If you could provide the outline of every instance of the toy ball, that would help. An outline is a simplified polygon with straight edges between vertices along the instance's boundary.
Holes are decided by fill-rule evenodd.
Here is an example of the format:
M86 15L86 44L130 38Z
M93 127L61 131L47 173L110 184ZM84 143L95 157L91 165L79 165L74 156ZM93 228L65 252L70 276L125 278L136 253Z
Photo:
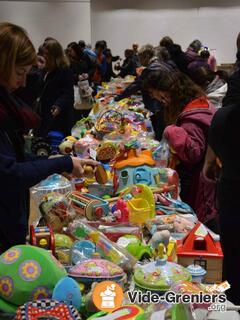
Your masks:
M58 300L58 301L62 301L68 304L68 305L72 305L77 309L79 310L81 306L82 298L82 297L79 285L75 280L69 277L65 277L58 282L54 288L52 298Z
M58 248L66 248L70 249L72 247L73 243L72 239L68 236L64 234L55 234L55 247Z

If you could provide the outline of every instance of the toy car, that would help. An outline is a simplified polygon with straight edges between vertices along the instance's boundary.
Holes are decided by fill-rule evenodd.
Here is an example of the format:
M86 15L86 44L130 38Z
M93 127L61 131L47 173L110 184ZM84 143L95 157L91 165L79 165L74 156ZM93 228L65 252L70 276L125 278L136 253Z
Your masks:
M130 235L127 235L120 237L117 242L118 245L124 248L131 254L140 261L143 260L147 260L151 258L153 254L153 252L150 246L144 245L136 236Z

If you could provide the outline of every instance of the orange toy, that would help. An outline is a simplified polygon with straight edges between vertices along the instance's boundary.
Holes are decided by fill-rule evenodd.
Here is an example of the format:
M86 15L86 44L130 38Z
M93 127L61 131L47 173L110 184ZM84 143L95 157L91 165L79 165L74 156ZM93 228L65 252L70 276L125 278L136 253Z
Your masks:
M178 241L177 245L177 249L178 263L186 267L192 264L198 264L204 268L207 272L205 279L207 283L221 283L222 279L222 269L223 255L220 243L219 241L215 241L210 234L203 224L198 223L184 239Z
M149 150L145 150L138 154L136 149L130 149L126 151L126 153L121 154L120 157L118 157L114 165L115 170L116 169L120 169L124 167L130 166L135 167L143 165L155 166L155 161L153 160L151 151Z

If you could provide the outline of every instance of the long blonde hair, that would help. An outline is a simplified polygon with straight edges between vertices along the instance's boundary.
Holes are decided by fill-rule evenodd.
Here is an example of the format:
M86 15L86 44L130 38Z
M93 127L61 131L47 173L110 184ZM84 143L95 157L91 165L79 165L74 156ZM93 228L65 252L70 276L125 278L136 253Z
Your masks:
M36 53L33 45L29 38L27 33L22 27L6 22L0 24L0 80L3 80L5 82L9 80L16 65L17 66L25 66L32 65L36 63Z
M61 68L65 68L69 66L69 62L65 54L61 45L58 41L54 39L50 39L50 40L45 41L43 45L43 49L46 49L48 53L50 62L52 69Z

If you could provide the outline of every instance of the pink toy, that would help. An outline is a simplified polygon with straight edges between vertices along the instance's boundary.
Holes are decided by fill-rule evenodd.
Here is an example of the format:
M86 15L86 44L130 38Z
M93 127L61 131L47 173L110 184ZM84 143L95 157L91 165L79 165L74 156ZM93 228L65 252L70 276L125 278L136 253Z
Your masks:
M182 217L176 216L176 217L173 222L173 226L176 232L183 233L188 233L194 228L195 224L192 222Z

